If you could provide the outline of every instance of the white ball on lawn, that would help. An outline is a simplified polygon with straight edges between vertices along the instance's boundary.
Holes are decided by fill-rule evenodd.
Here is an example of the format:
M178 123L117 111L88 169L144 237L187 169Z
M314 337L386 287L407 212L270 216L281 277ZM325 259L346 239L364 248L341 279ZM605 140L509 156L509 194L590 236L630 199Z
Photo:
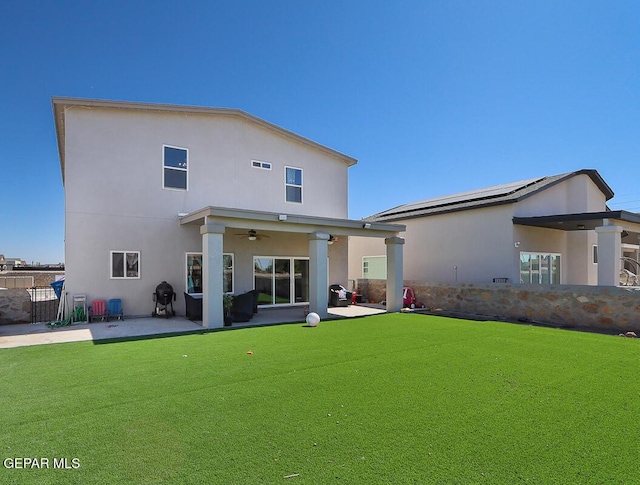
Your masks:
M312 312L307 315L306 320L306 321L308 325L313 327L317 326L320 321L320 316L316 313Z

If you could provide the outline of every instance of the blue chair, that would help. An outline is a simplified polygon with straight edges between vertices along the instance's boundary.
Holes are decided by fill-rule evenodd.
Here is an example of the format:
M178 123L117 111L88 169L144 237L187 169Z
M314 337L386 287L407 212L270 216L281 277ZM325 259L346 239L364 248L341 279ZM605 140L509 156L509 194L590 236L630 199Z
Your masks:
M123 312L121 299L110 299L108 306L108 319L124 320L124 312Z

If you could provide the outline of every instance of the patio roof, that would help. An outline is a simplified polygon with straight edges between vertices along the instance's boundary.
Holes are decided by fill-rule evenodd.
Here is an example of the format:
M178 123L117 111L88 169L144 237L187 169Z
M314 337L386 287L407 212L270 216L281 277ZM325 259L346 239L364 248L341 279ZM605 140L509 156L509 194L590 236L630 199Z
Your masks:
M627 235L623 235L623 241L638 244L638 239L633 237L640 235L640 214L630 212L629 211L606 211L602 212L565 214L530 217L513 217L513 224L567 231L572 231L595 230L595 228L605 225L618 225L623 227Z
M373 222L358 220L299 215L209 206L187 214L179 215L180 225L204 225L209 218L220 220L225 226L231 228L278 231L283 232L308 233L323 231L338 236L392 237L406 230L406 225Z

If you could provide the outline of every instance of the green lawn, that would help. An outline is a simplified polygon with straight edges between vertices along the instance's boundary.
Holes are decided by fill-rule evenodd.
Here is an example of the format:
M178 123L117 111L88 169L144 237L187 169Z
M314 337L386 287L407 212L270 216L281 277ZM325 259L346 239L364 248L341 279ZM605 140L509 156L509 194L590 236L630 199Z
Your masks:
M640 340L494 322L473 322L412 314L396 314L321 323L316 329L295 324L104 344L82 342L0 350L0 441L2 462L15 457L49 458L49 469L9 469L0 465L0 483L157 484L383 483L576 484L638 484L638 449L640 445ZM53 458L77 459L78 469L53 469Z

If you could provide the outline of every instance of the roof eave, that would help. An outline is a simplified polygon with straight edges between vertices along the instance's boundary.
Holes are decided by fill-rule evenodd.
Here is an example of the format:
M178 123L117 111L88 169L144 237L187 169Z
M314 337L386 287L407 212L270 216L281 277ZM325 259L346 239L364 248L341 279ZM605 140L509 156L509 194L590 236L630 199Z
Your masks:
M337 235L375 237L390 237L406 231L406 225L377 222L370 223L362 220L343 219L280 213L221 207L209 206L179 217L180 225L201 224L209 218L228 220L241 221L241 225L256 229L279 230L286 232L308 232L312 230L325 230Z

